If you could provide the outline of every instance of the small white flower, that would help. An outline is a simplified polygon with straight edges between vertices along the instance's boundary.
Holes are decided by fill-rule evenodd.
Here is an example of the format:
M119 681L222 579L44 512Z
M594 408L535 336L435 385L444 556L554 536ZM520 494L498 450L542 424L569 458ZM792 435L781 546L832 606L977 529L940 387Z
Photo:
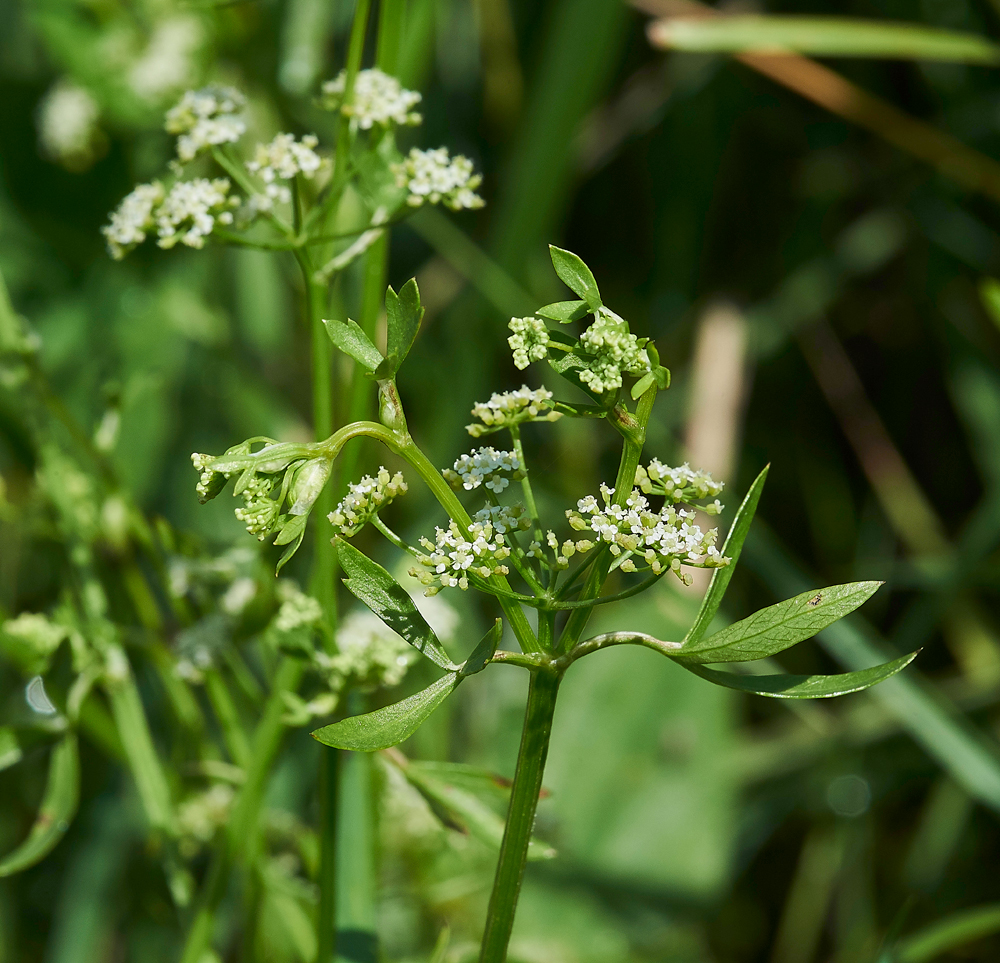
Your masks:
M402 163L392 164L397 186L408 190L407 204L418 207L427 202L432 204L441 203L454 210L482 208L484 201L474 192L482 180L482 176L474 173L472 161L462 155L450 156L446 147L423 151L413 148Z
M448 529L436 528L434 541L422 537L420 541L429 554L419 557L421 568L413 567L408 573L427 587L425 594L433 595L443 587L457 587L463 590L468 590L470 574L485 579L495 575L506 575L509 570L503 562L511 554L503 534L496 530L490 521L479 520L480 513L469 528L469 539L464 536L454 521L450 521Z
M343 103L346 81L346 71L342 71L335 79L323 82L321 105L327 109L339 109L354 120L359 128L367 130L376 125L387 127L394 123L398 125L415 125L421 122L421 116L411 110L423 99L420 93L404 89L398 80L377 69L366 69L358 72L355 77L351 103Z
M560 418L561 414L552 410L552 393L543 387L533 391L524 384L519 390L502 393L494 393L488 402L476 404L472 410L473 416L479 418L484 424L467 425L468 432L476 438L504 427L509 427L528 421L554 421Z
M231 224L233 220L232 207L238 203L237 199L228 197L230 182L224 178L211 180L200 178L190 181L180 181L174 184L155 212L155 219L159 246L168 249L180 243L193 248L202 248L206 237L212 232L217 221L221 224Z
M246 132L246 124L240 113L245 105L245 99L239 91L230 87L210 86L199 90L187 91L179 102L167 112L165 119L165 130L169 133L178 135L177 148L178 158L185 163L190 162L199 154L213 146L236 142Z
M100 112L98 104L86 90L65 80L59 80L48 92L39 106L38 117L39 142L44 154L71 171L77 172L86 170L96 159L105 142L97 123Z
M483 447L456 460L452 470L444 470L443 475L453 487L473 490L482 484L499 495L508 485L510 480L505 474L510 474L516 479L523 477L522 466L516 453L512 451L500 451L491 447Z
M110 217L110 223L101 229L107 240L110 255L116 260L120 260L133 248L144 241L148 233L153 227L153 210L164 200L164 189L158 181L151 184L138 185L130 194L126 196Z

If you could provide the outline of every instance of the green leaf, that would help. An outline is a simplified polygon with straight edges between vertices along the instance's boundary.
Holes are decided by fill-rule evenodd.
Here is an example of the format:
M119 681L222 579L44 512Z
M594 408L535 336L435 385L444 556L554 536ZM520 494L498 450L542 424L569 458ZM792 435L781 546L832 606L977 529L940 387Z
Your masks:
M301 545L304 538L305 532L303 528L293 542L291 542L281 556L276 566L276 576L280 573L283 567L290 561Z
M336 347L353 358L369 372L374 372L383 361L382 355L358 324L349 318L346 323L332 320L324 320L323 323L331 340Z
M1000 903L991 903L959 911L932 923L901 941L897 947L887 955L894 963L929 963L957 947L1000 931Z
M414 732L459 684L461 677L457 671L452 671L427 688L395 704L367 713L351 717L314 731L311 735L324 745L357 751L374 751L388 748L402 742Z
M633 386L631 390L631 396L633 400L637 400L647 390L653 385L656 379L652 372L648 372L639 379Z
M448 657L432 629L420 614L409 595L387 571L339 536L336 543L340 564L347 576L343 581L346 587L392 629L423 654L445 670L459 669Z
M502 620L497 618L492 628L485 634L472 653L462 666L459 674L464 677L474 674L485 668L492 658L500 642L502 634Z
M78 746L75 734L69 731L54 748L51 753L47 785L37 818L28 836L22 844L0 862L0 878L12 875L33 866L45 857L63 837L76 811L79 797L80 773Z
M847 673L827 675L797 675L787 674L765 675L743 675L712 669L678 660L678 664L699 676L717 685L773 698L807 699L836 697L866 689L893 676L912 662L920 649L899 658L875 667Z
M744 662L764 658L784 650L815 635L823 629L856 609L871 597L883 583L874 580L832 586L803 593L793 598L760 610L699 642L685 643L672 657L680 661L697 663Z
M505 825L504 820L475 792L466 786L461 787L435 772L433 768L412 762L401 768L408 781L424 796L436 811L444 810L447 824L466 832L492 847L498 849L502 841ZM557 855L555 850L533 839L529 843L528 860L550 859Z
M420 299L419 291L415 279L410 279L401 289L398 296L391 286L387 289L385 300L387 319L387 348L390 376L396 373L408 354L417 335L424 312Z
M0 726L0 771L10 767L19 762L24 754L16 732L11 726Z
M585 300L591 311L596 311L602 304L600 293L595 279L589 268L576 254L549 244L550 254L554 269L561 280L581 298Z
M573 300L552 303L537 309L535 314L540 317L557 321L561 323L568 323L585 317L592 310L585 300Z
M714 18L673 18L656 21L649 29L650 40L657 46L688 51L722 53L797 53L806 55L953 61L986 64L1000 63L1000 48L985 37L974 34L940 29L911 23L832 17L743 15Z
M731 558L729 565L715 570L695 621L685 638L685 643L695 643L704 636L717 612L733 574L741 553L743 544L749 531L770 467L766 465L749 489L735 517L722 550L722 554Z

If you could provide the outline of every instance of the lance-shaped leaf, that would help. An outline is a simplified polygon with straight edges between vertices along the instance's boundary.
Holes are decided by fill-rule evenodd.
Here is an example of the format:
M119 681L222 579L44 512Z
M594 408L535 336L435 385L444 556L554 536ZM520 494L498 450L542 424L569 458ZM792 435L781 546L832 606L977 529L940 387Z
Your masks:
M339 563L347 576L343 581L348 590L373 611L382 621L423 654L445 670L459 669L448 657L432 629L420 614L409 595L386 570L342 538L336 540Z
M63 837L75 813L78 804L80 783L80 769L77 739L74 733L68 731L54 748L51 754L46 788L37 818L28 836L21 845L0 862L0 878L12 875L33 866L45 857Z
M773 655L817 634L821 630L853 611L870 598L883 582L869 581L838 585L810 591L758 611L699 642L684 644L672 657L678 660L700 664L724 662L747 662Z
M369 372L374 373L384 359L381 353L371 341L360 326L352 320L345 322L324 319L323 323L331 340L336 347L353 358Z
M573 300L552 303L539 308L535 313L540 317L557 321L561 323L568 323L582 318L592 311L586 300Z
M445 824L468 833L490 846L498 849L502 841L505 826L504 821L476 789L471 779L465 777L460 783L437 771L434 767L412 762L401 767L406 778L424 797ZM529 860L552 859L558 854L552 847L531 838L527 854Z
M767 697L799 699L830 698L864 690L891 677L907 666L918 654L919 650L883 664L867 669L840 674L822 675L800 675L786 674L764 675L744 675L711 669L677 660L688 670L714 684Z
M459 674L464 677L478 672L485 668L492 658L499 644L502 634L502 620L497 618L492 628L485 634L469 657L462 666Z
M650 26L650 41L657 46L698 52L735 53L803 54L807 55L932 60L987 64L1000 63L1000 48L984 36L930 27L913 23L816 16L776 16L744 15L713 18L671 18L658 21Z
M410 279L400 290L398 295L390 285L387 290L385 298L387 317L387 360L390 371L390 376L396 373L408 354L417 335L424 310L421 304L419 292L415 279Z
M549 244L550 254L554 269L561 280L581 298L585 301L591 311L596 311L602 304L600 293L595 279L589 268L576 254Z
M743 544L747 536L770 468L767 464L752 484L739 508L721 552L723 556L729 557L731 561L727 566L715 570L694 623L685 638L685 642L694 643L701 639L707 631L719 608L740 556Z
M414 732L459 684L461 677L456 670L449 673L427 688L395 704L367 713L351 717L312 732L312 736L324 745L336 748L358 751L374 751L389 748L405 740Z

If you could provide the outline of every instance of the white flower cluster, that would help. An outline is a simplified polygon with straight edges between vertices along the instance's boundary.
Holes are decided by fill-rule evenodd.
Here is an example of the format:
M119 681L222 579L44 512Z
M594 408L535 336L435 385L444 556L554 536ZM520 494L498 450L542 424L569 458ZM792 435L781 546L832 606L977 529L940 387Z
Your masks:
M559 570L567 568L569 564L569 559L579 552L583 554L593 549L594 542L588 539L574 540L566 539L561 545L554 531L548 530L546 534L546 546L551 550L553 557L553 567ZM532 541L526 554L530 557L535 558L546 565L550 565L546 555L545 548L539 541Z
M391 165L398 187L405 187L408 192L407 203L417 208L427 202L432 204L443 203L452 210L481 208L485 201L474 192L482 180L482 176L474 173L472 161L461 154L451 158L446 147L424 151L413 148L403 162Z
M567 510L570 526L578 531L589 530L610 546L611 553L616 557L626 552L644 560L655 575L671 569L687 585L691 577L680 572L681 565L704 568L718 568L729 564L729 559L723 557L715 547L718 536L717 528L704 532L690 520L695 517L695 512L667 505L658 513L649 510L648 500L636 489L632 489L624 507L612 504L613 490L602 484L601 491L604 506L592 495L579 500L577 511ZM620 564L622 571L631 572L638 569L630 556Z
M177 151L180 161L186 163L192 161L197 155L213 146L236 142L246 131L246 124L240 113L245 105L245 97L234 88L212 86L194 91L187 91L179 102L167 112L165 119L165 131L178 136Z
M523 505L516 504L512 506L488 505L476 512L473 516L474 522L483 525L490 524L494 531L502 535L510 531L527 531L531 526L531 518L527 515Z
M202 178L176 182L167 193L159 182L137 186L110 216L110 223L102 228L112 258L120 260L155 228L159 246L168 250L178 243L195 248L204 247L204 238L211 233L216 223L229 224L233 221L232 207L238 204L237 199L229 196L230 182L224 178L212 180Z
M155 217L159 246L168 250L179 242L189 247L201 249L204 245L204 240L213 230L216 222L225 226L233 222L232 208L238 205L238 199L229 196L230 182L224 178L212 179L199 178L194 180L176 182L155 211Z
M598 395L622 388L622 372L637 376L647 373L651 369L648 357L635 335L631 334L625 321L606 308L600 308L596 321L580 336L580 345L584 352L592 357L586 368L579 372L580 380L586 384Z
M248 533L255 535L263 541L271 531L279 515L279 502L270 497L273 486L273 479L254 475L245 486L241 493L244 503L243 507L235 509L235 517L246 525Z
M492 491L498 494L508 487L510 479L505 476L509 473L514 480L524 477L520 460L514 451L501 451L491 447L483 447L475 451L461 456L455 462L452 470L445 470L441 473L453 488L476 489L482 484Z
M467 431L474 437L480 437L506 427L510 427L529 421L554 421L562 417L561 413L554 411L551 401L553 394L543 386L533 391L524 384L519 390L501 393L494 393L488 402L475 404L471 414L479 419L484 423L467 425Z
M139 185L123 199L119 206L110 216L110 223L101 229L107 240L110 255L116 260L120 260L133 248L144 241L153 224L153 211L164 199L164 190L159 182L152 183Z
M0 650L6 651L16 662L25 667L29 666L33 672L43 671L62 642L69 634L68 629L51 621L46 615L26 612L0 624Z
M416 125L422 122L421 114L411 111L422 99L421 93L404 89L397 79L377 69L366 69L358 72L355 78L351 103L343 104L346 81L346 71L342 71L335 79L326 81L322 86L321 105L327 109L340 111L354 119L358 127L369 131L374 125L387 127L394 123L398 125Z
M503 535L488 521L474 521L469 528L469 539L463 535L455 522L451 521L448 529L436 528L435 542L423 536L419 541L429 554L418 558L422 569L415 566L408 573L427 587L425 595L433 595L443 587L458 587L463 590L469 589L469 574L485 579L495 575L507 575L510 569L502 563L511 554Z
M286 203L291 199L290 188L276 182L280 180L289 180L299 174L310 179L321 166L321 159L314 149L318 144L318 138L314 135L305 135L298 142L292 134L278 133L269 144L260 144L256 147L254 159L246 164L248 170L257 174L265 183L264 199L258 199L255 206L266 211L274 201Z
M341 623L336 634L338 653L328 658L330 667L344 678L349 678L361 685L374 685L395 686L401 682L417 652L369 609L352 611Z
M531 363L546 358L549 333L545 322L535 316L524 318L511 318L508 327L513 333L507 340L513 354L514 365L521 371Z
M681 467L669 467L664 465L657 459L653 459L647 467L637 466L635 484L646 494L663 495L675 503L682 502L692 504L695 499L715 498L714 503L696 506L709 514L718 514L722 509L717 497L724 490L724 483L715 481L709 472L702 470L693 470L686 461Z
M349 483L347 495L328 515L328 519L336 532L349 537L357 533L382 507L391 503L393 499L407 491L407 485L400 471L393 476L381 465L375 478L366 474L358 483Z
M134 63L128 75L129 83L137 95L147 101L154 102L190 83L195 70L194 56L204 40L204 31L200 21L195 15L169 16L157 23L144 52Z
M283 600L273 622L274 629L282 633L288 633L301 628L317 625L322 619L323 615L322 609L318 601L302 592L292 580L282 580L278 587L278 596Z
M93 162L102 146L103 137L97 125L100 111L95 99L84 89L62 79L52 87L39 106L38 117L39 142L44 154L71 171L78 172L86 170Z

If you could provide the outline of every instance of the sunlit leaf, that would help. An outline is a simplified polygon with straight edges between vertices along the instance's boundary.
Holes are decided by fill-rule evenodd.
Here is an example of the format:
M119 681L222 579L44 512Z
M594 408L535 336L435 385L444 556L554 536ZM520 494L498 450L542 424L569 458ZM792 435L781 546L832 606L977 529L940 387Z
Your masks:
M554 269L561 280L581 298L585 301L591 311L596 311L602 304L600 293L595 279L589 268L576 254L549 244L550 254Z
M351 717L314 731L311 735L324 745L336 748L358 751L374 751L391 747L405 740L415 731L458 685L461 679L457 672L450 672L429 687L395 704L367 713Z
M686 643L672 656L678 660L700 664L722 662L745 662L767 657L809 638L862 605L884 583L874 581L838 585L810 591L758 611L697 643Z
M970 63L993 64L1000 62L1000 48L986 37L910 23L833 17L740 15L708 18L672 18L660 20L650 26L650 37L655 46L707 53L795 53L804 55L953 61Z
M688 670L714 684L767 697L800 699L829 698L864 690L891 677L907 666L918 654L919 650L878 666L848 673L825 675L797 675L787 674L765 675L743 675L712 669L678 660Z
M535 314L540 317L558 321L562 323L568 323L585 317L592 310L586 300L573 300L552 303L537 309Z
M63 837L76 811L79 799L80 773L78 746L75 733L67 732L52 750L45 793L35 822L27 838L16 849L0 862L0 877L6 877L22 871L36 864L49 854Z
M345 322L324 319L323 323L331 340L336 347L353 358L369 372L374 372L384 360L382 355L358 324L352 320Z
M337 552L341 567L348 577L343 580L345 586L391 628L415 648L442 668L453 670L459 669L449 658L441 646L434 632L417 609L409 595L386 570L343 539L337 538Z
M759 474L748 491L735 517L721 553L731 559L729 565L715 570L697 616L685 639L686 643L695 643L704 636L717 612L733 574L758 505L770 466L768 464Z
M393 374L397 371L409 352L418 333L424 309L421 305L419 291L415 279L410 279L400 290L398 296L391 286L387 290L385 300L387 319L387 351L389 366Z
M1000 903L992 903L958 911L930 924L924 928L902 940L894 950L889 952L888 957L893 963L929 963L940 958L955 948L990 935L1000 932Z

